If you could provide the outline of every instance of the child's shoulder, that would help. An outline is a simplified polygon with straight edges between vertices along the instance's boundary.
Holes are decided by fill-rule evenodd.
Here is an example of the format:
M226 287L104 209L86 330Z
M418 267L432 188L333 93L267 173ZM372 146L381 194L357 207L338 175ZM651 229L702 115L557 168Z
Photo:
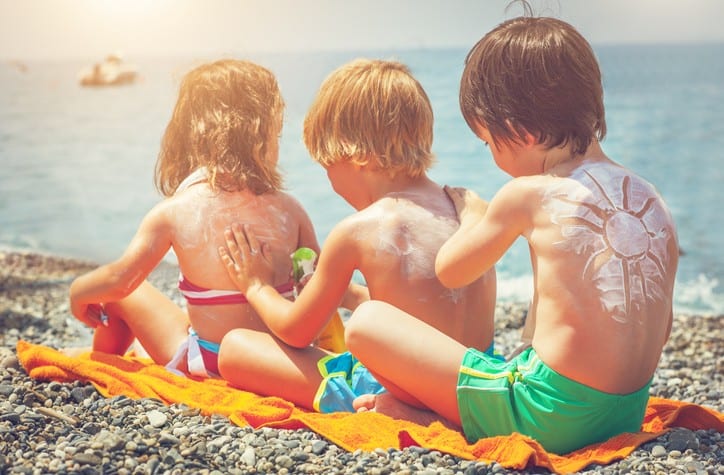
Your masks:
M283 191L275 191L264 194L271 200L275 200L284 205L291 207L298 208L302 208L302 205L300 201L290 193Z
M561 179L545 175L531 175L529 176L520 176L511 179L501 186L496 193L494 199L498 201L502 200L511 201L516 201L522 204L530 204L536 201L536 197L541 196Z
M440 192L436 194L409 193L393 194L383 197L366 209L369 215L376 217L381 216L386 222L397 222L401 225L405 225L410 222L414 222L418 225L423 225L433 220L451 220L457 222L457 215L454 204L440 187Z
M376 201L368 206L349 215L337 222L332 231L333 234L342 235L353 238L362 236L367 237L378 232L383 227L388 227L391 221L396 221L399 217L396 207L391 200L384 199Z
M179 210L183 210L185 208L179 206L176 199L172 196L163 199L157 203L149 210L145 214L143 221L145 225L164 226L173 225L180 215Z
M606 161L584 161L572 170L567 177L579 185L597 194L604 194L608 196L612 194L643 194L658 195L655 186L647 180L630 169L607 159Z
M516 177L510 180L500 188L499 194L517 196L528 199L531 194L547 194L565 189L579 188L592 189L599 191L608 188L614 183L625 181L629 183L636 183L641 186L652 187L650 183L629 169L611 161L591 161L586 160L558 169L557 173L550 173Z
M419 196L401 194L399 195L389 195L380 199L363 209L346 218L340 224L344 231L368 236L377 235L405 235L409 233L423 233L427 230L438 232L450 230L452 232L458 225L457 215L453 203L442 194L443 199L420 198Z

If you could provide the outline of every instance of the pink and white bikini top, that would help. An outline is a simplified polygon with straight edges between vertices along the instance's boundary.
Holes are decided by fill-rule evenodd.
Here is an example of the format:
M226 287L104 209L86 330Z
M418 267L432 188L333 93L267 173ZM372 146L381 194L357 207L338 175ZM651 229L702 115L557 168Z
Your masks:
M178 288L189 304L202 306L230 304L243 304L248 302L244 294L238 291L230 290L217 290L201 287L192 283L182 274L180 274ZM284 297L289 298L294 297L294 285L291 281L274 288Z

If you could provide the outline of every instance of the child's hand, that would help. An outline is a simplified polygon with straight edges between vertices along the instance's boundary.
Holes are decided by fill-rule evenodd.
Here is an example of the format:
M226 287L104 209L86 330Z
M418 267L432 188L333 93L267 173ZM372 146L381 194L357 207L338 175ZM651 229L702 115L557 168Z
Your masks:
M465 188L444 186L444 190L453 202L460 222L461 226L465 223L473 223L478 221L482 218L486 211L488 206L488 202L482 199L473 191Z
M268 256L268 244L260 245L256 237L247 225L242 226L235 224L225 230L226 248L220 246L219 253L221 258L231 279L242 293L247 294L250 287L257 285L271 284L274 276L274 270L273 265Z

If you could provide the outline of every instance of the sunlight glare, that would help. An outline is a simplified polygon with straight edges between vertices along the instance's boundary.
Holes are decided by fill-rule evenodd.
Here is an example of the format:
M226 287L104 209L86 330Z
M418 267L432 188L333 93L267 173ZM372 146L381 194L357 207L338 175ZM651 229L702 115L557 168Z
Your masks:
M92 0L91 4L94 6L95 13L104 17L122 21L132 20L147 16L152 13L163 9L171 0Z

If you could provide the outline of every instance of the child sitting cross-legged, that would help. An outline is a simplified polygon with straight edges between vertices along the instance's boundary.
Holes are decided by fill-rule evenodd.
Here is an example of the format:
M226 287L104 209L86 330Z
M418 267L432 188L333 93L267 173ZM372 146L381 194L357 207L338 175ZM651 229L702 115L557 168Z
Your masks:
M463 288L486 274L520 236L528 241L534 279L534 294L528 318L536 318L530 347L507 362L497 361L419 319L419 314L389 302L364 302L353 314L346 327L346 346L374 373L407 393L441 418L461 428L471 444L481 438L518 432L535 438L550 452L565 453L625 432L639 431L647 405L650 384L671 328L673 291L678 261L677 230L666 204L653 186L637 174L608 158L599 143L606 133L601 74L591 46L571 25L556 19L525 16L509 20L485 35L469 53L461 82L460 105L471 130L489 146L495 163L512 177L486 204L468 192L450 191L460 212L461 226L438 251L435 272L447 288ZM430 418L430 411L421 411L388 394L360 396L354 405L361 410L373 410L414 420Z
M322 249L316 270L296 301L286 301L273 286L273 269L266 240L248 223L236 224L227 232L227 248L220 249L230 275L272 333L251 329L236 329L225 336L220 347L219 364L220 374L235 386L261 394L280 396L304 407L321 411L354 411L352 402L359 394L383 392L383 387L405 401L415 404L415 398L362 366L351 353L336 355L310 345L337 309L355 270L366 279L370 297L399 307L460 344L492 353L496 282L493 268L458 289L446 289L435 276L434 259L443 243L459 228L453 203L440 185L431 180L426 173L432 162L433 113L426 93L404 65L391 61L359 59L339 68L324 81L304 121L304 141L313 158L326 170L332 188L357 211L333 227ZM392 330L390 337L436 352L416 335Z

